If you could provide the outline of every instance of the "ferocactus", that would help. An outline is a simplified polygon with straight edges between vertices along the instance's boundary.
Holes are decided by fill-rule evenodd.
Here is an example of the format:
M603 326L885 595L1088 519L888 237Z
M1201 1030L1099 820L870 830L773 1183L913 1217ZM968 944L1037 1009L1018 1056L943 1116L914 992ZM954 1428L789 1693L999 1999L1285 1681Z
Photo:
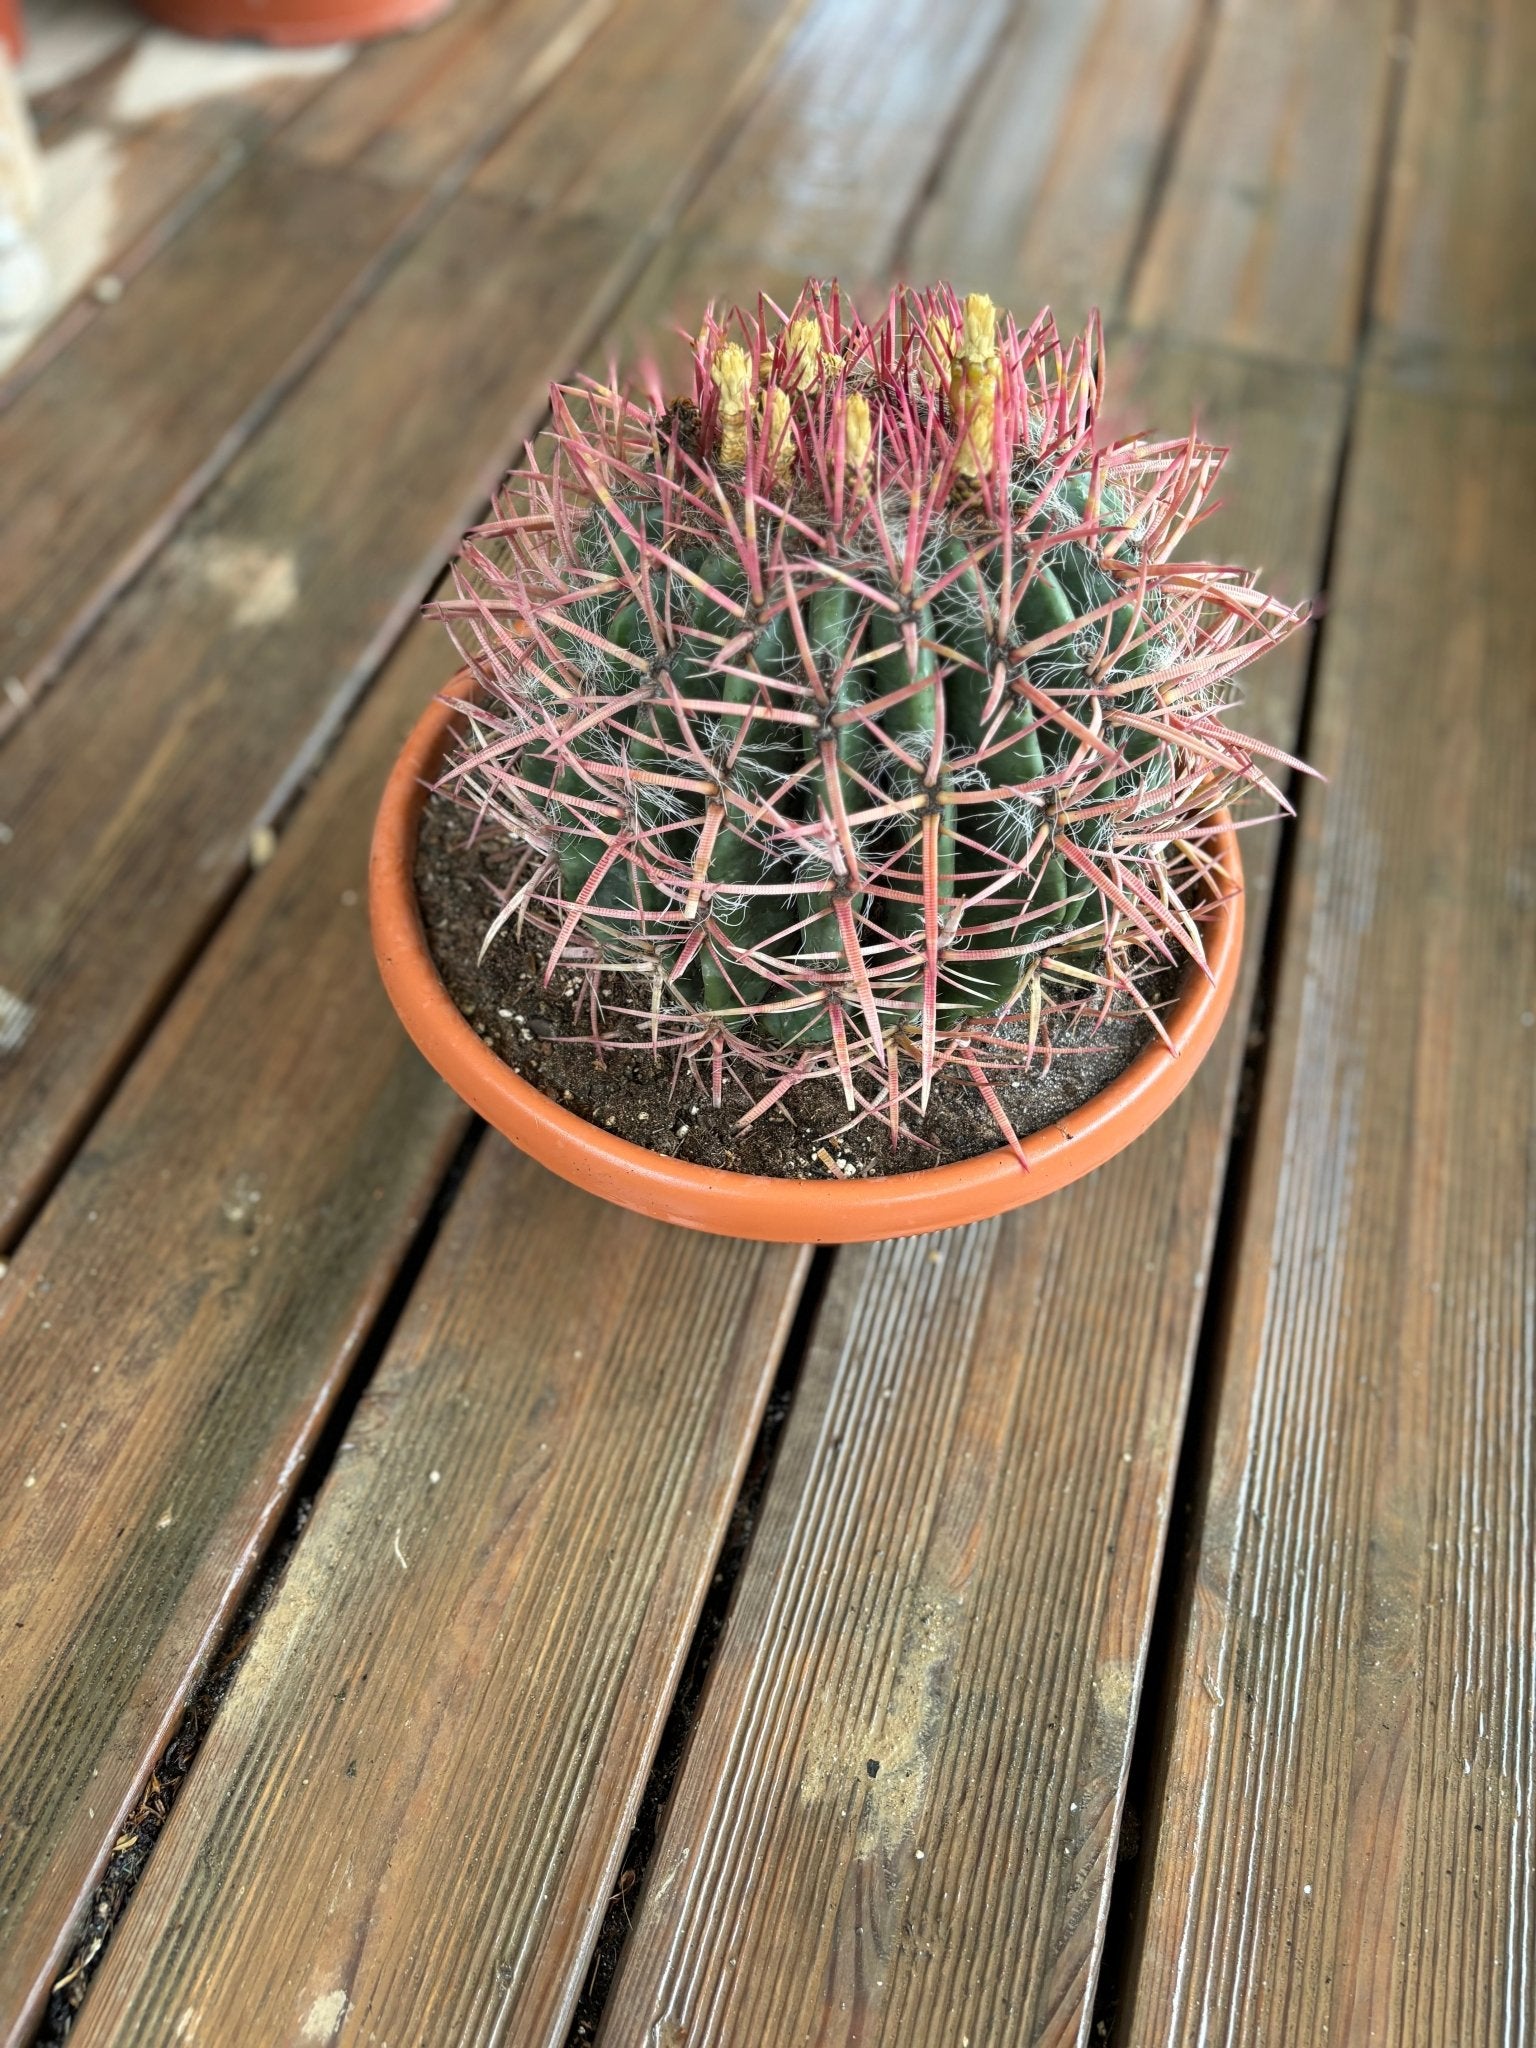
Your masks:
M1102 441L1103 355L1098 326L1064 349L1047 314L1022 331L984 296L902 289L867 323L835 288L810 283L791 313L707 315L696 339L692 393L679 403L601 383L554 389L552 427L462 550L453 597L439 605L479 683L475 713L442 782L520 849L515 875L486 943L515 918L541 934L548 967L584 976L593 1041L663 1046L697 1066L719 1102L728 1076L751 1072L747 1121L804 1078L836 1075L852 1115L922 1113L936 1072L962 1070L1016 1146L997 1084L1048 1053L1053 1016L1125 999L1156 1015L1143 984L1175 959L1203 968L1199 907L1222 888L1206 847L1216 813L1249 790L1284 803L1259 764L1266 750L1224 724L1237 674L1303 618L1234 568L1174 559L1210 492L1224 453L1198 439Z

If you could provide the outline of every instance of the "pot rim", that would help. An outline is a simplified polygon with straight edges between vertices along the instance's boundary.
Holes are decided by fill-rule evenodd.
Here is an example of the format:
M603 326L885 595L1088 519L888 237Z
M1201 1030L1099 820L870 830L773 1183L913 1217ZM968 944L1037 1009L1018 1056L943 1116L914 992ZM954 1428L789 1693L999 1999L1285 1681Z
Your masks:
M142 0L143 10L155 20L182 33L210 40L254 40L276 47L294 48L378 39L403 31L423 28L454 5L454 0Z
M1005 1145L971 1159L868 1179L799 1181L709 1167L651 1152L551 1101L485 1045L456 1007L431 957L416 895L414 869L419 822L456 713L474 682L462 669L419 717L388 778L376 821L369 863L370 920L376 957L387 992L410 1037L431 1065L480 1116L546 1167L599 1195L664 1221L729 1236L790 1243L847 1243L892 1238L972 1222L1053 1193L1107 1161L1143 1132L1182 1092L1216 1036L1236 985L1244 921L1241 865L1231 813L1221 812L1215 852L1234 884L1203 928L1210 978L1191 972L1165 1021L1175 1052L1155 1038L1105 1087L1067 1116L1022 1139L1028 1170Z

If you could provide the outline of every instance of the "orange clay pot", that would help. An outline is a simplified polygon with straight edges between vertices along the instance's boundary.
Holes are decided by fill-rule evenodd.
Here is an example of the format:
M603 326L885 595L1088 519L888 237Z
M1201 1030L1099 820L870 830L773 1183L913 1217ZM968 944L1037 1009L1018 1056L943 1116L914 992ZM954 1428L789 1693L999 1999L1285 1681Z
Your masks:
M285 47L363 41L425 24L446 11L452 0L139 0L145 14L182 33L208 38L246 38Z
M1106 1162L1143 1132L1180 1094L1211 1045L1232 997L1240 956L1243 920L1240 861L1229 816L1215 850L1234 885L1204 927L1211 979L1192 973L1166 1022L1176 1055L1155 1040L1114 1081L1065 1119L1023 1140L1028 1169L1005 1147L964 1162L867 1179L817 1182L754 1176L677 1160L634 1145L554 1103L505 1065L466 1023L439 977L424 935L413 879L419 819L449 738L453 708L438 700L424 712L394 767L384 793L372 843L369 883L373 944L387 991L416 1046L470 1107L526 1153L563 1178L618 1204L673 1224L746 1239L833 1244L901 1237L976 1221L1051 1194ZM467 694L470 678L462 673L449 688L453 695Z

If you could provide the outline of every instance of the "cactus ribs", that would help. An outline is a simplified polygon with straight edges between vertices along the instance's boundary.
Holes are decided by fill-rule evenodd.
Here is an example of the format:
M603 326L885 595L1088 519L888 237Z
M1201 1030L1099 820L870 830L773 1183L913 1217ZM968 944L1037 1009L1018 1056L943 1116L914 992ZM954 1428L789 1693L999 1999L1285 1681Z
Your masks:
M867 323L835 288L810 283L794 309L704 318L687 399L600 383L552 390L553 425L465 543L441 614L478 683L477 703L439 784L512 853L484 946L532 937L548 975L579 986L582 1031L593 1047L657 1051L687 1067L716 1109L734 1078L742 1128L809 1083L834 1086L846 1129L877 1118L896 1136L923 1123L939 1080L969 1089L1006 1143L1018 1144L1006 1099L1064 1032L1130 1007L1161 1032L1152 982L1204 968L1200 914L1228 886L1207 846L1216 812L1245 795L1285 807L1262 762L1275 753L1224 724L1238 673L1303 619L1236 568L1173 558L1205 508L1224 453L1199 439L1102 441L1103 349L1097 326L1065 348L1046 314L1022 332L980 295L901 290Z

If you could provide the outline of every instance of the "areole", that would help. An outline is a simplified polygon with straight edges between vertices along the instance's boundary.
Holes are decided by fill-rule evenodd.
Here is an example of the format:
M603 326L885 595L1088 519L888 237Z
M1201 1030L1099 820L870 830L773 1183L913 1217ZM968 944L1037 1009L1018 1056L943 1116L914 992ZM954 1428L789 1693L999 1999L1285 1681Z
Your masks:
M649 1152L563 1109L514 1072L478 1038L445 989L426 943L413 882L417 832L428 789L447 747L455 714L451 700L429 704L397 760L383 795L371 848L369 886L373 943L386 989L409 1035L428 1061L470 1107L517 1147L559 1176L603 1198L667 1223L752 1240L833 1244L902 1237L973 1222L1054 1193L1109 1160L1142 1133L1178 1097L1213 1042L1234 992L1241 952L1244 908L1236 834L1226 813L1215 850L1232 886L1202 925L1210 977L1192 972L1165 1023L1174 1051L1152 1042L1104 1090L1059 1122L1023 1139L1027 1168L1005 1146L972 1160L876 1178L826 1182L777 1179L713 1169ZM449 687L448 698L467 695L472 682L465 671Z

